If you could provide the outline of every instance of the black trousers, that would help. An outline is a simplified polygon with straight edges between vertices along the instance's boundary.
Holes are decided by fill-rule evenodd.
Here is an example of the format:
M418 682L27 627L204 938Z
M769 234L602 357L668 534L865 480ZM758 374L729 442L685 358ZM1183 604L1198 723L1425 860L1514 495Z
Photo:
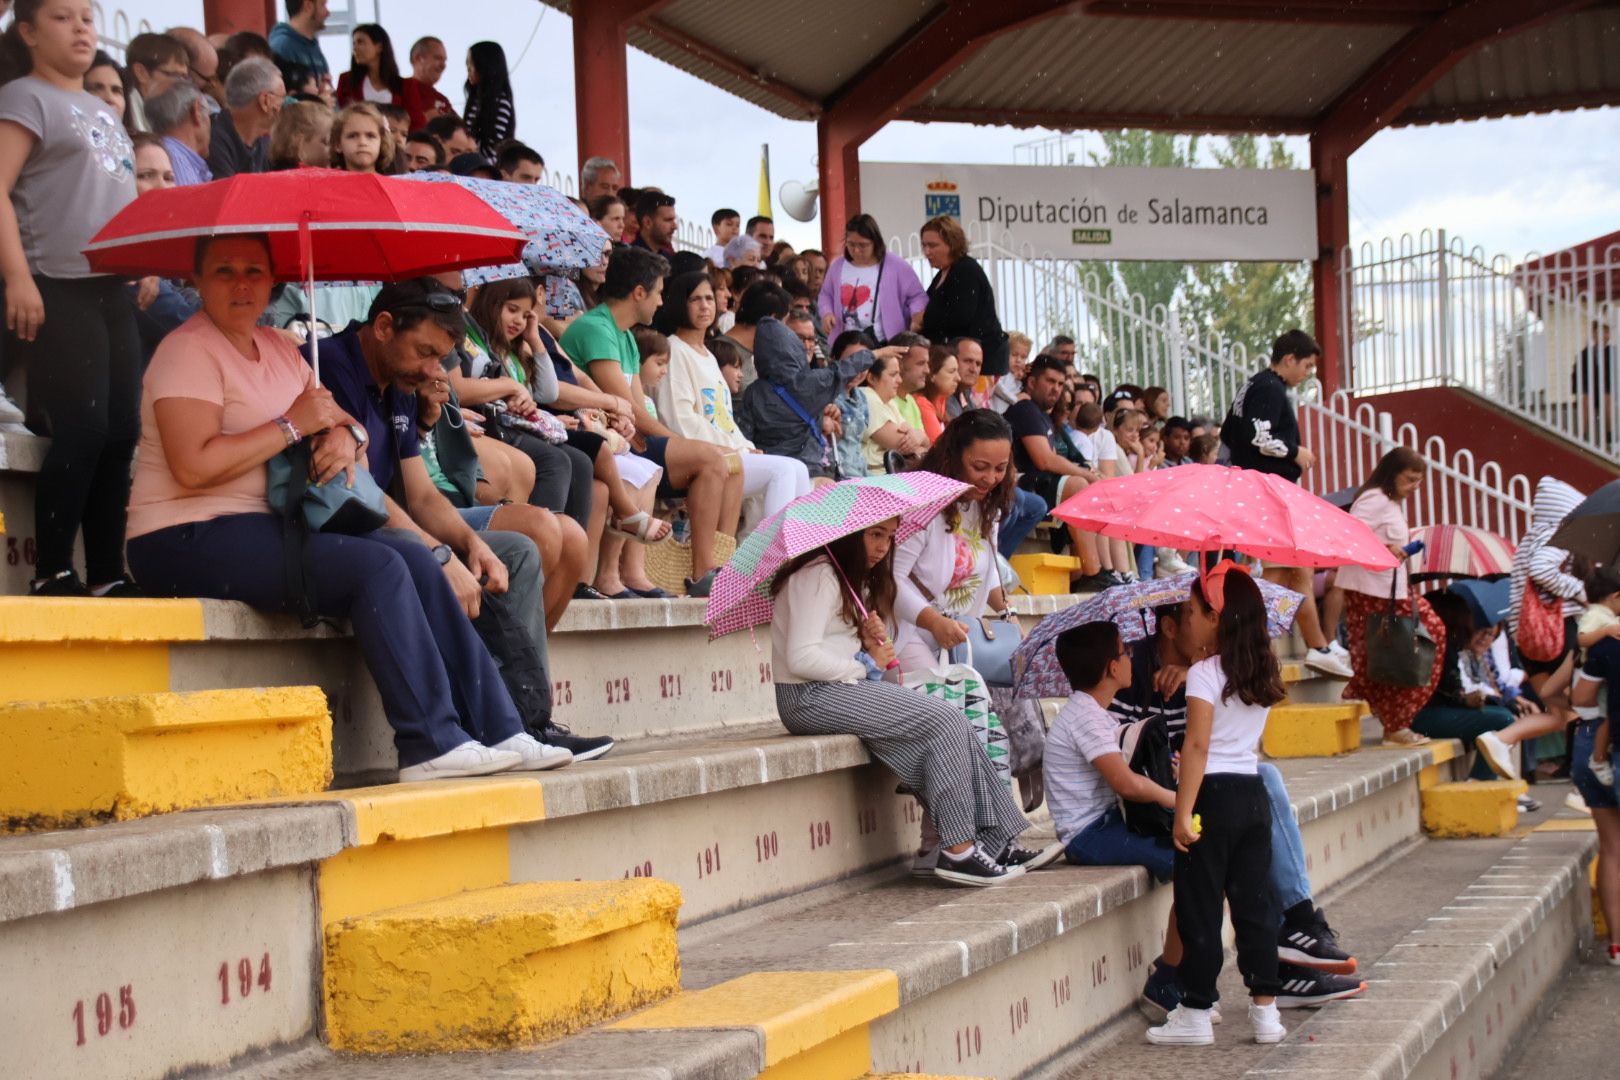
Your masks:
M29 426L53 439L37 479L35 510L39 577L48 577L72 568L73 544L82 527L86 559L86 582L96 586L124 577L124 534L133 456L139 432L141 353L133 302L121 279L113 277L59 279L35 275L46 317L33 343L8 336L7 346L27 366Z
M1173 883L1177 922L1184 945L1184 959L1177 970L1188 1007L1206 1009L1215 1003L1217 982L1223 963L1222 931L1224 902L1229 901L1237 944L1237 963L1252 996L1274 995L1280 991L1277 950L1280 915L1270 881L1271 843L1271 813L1265 785L1258 775L1212 773L1205 776L1194 808L1202 823L1201 839L1186 853L1176 852Z
M587 527L591 509L594 458L570 442L556 446L528 432L508 432L503 435L504 439L531 458L536 468L536 478L529 503L572 518L583 528Z

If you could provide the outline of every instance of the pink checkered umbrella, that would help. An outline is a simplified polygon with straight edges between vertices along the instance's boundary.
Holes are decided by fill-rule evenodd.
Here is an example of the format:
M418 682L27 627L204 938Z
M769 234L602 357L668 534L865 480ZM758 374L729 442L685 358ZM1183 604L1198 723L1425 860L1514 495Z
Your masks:
M924 527L950 503L960 498L970 485L929 472L917 471L848 480L817 489L795 500L758 526L740 545L714 581L705 617L713 638L770 621L774 612L770 586L781 566L797 556L890 519L898 518L897 544Z
M1234 550L1272 563L1298 567L1335 567L1352 563L1376 570L1390 570L1398 561L1366 524L1303 488L1271 474L1225 466L1193 464L1100 481L1060 504L1052 515L1083 530L1136 543L1193 551Z

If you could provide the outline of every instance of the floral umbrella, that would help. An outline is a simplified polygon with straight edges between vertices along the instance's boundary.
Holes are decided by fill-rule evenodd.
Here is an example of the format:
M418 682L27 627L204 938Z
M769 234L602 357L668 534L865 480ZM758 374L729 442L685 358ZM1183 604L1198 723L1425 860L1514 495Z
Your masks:
M1090 622L1108 620L1117 623L1125 643L1141 640L1155 632L1154 608L1186 601L1198 573L1190 572L1170 578L1140 582L1110 588L1081 603L1044 618L1014 652L1012 662L1016 677L1016 697L1066 697L1073 691L1054 654L1056 639L1063 631ZM1288 632L1304 599L1302 595L1265 580L1256 578L1267 613L1267 630L1274 638Z
M609 239L604 230L561 192L546 185L509 182L439 173L416 172L403 175L402 179L455 184L472 193L525 234L529 241L523 248L521 262L465 271L462 278L469 285L536 274L581 270L598 265Z
M916 533L971 486L924 470L855 479L817 489L796 499L755 529L716 576L705 617L713 638L770 621L774 613L770 586L780 568L789 560L840 538L894 518L900 518L896 543Z

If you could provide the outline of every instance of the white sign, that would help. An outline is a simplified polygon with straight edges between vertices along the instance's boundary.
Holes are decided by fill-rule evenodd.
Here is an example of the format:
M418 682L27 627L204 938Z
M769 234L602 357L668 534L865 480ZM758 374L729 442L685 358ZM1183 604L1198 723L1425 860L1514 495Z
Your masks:
M960 220L972 239L988 233L1016 251L1027 245L1035 254L1074 259L1204 261L1301 261L1315 259L1317 249L1313 174L1300 170L1181 169L1175 168L963 165L862 162L860 185L862 210L872 214L887 235L906 235L934 216L948 214Z

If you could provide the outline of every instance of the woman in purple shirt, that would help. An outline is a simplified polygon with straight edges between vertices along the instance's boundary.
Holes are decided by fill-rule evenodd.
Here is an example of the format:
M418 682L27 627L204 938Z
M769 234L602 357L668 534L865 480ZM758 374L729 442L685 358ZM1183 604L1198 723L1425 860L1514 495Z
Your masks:
M848 330L869 331L880 343L902 332L920 327L922 314L927 305L927 294L916 274L903 258L888 251L882 235L872 215L860 214L850 219L846 227L845 253L831 262L820 290L818 306L826 336L831 339Z

